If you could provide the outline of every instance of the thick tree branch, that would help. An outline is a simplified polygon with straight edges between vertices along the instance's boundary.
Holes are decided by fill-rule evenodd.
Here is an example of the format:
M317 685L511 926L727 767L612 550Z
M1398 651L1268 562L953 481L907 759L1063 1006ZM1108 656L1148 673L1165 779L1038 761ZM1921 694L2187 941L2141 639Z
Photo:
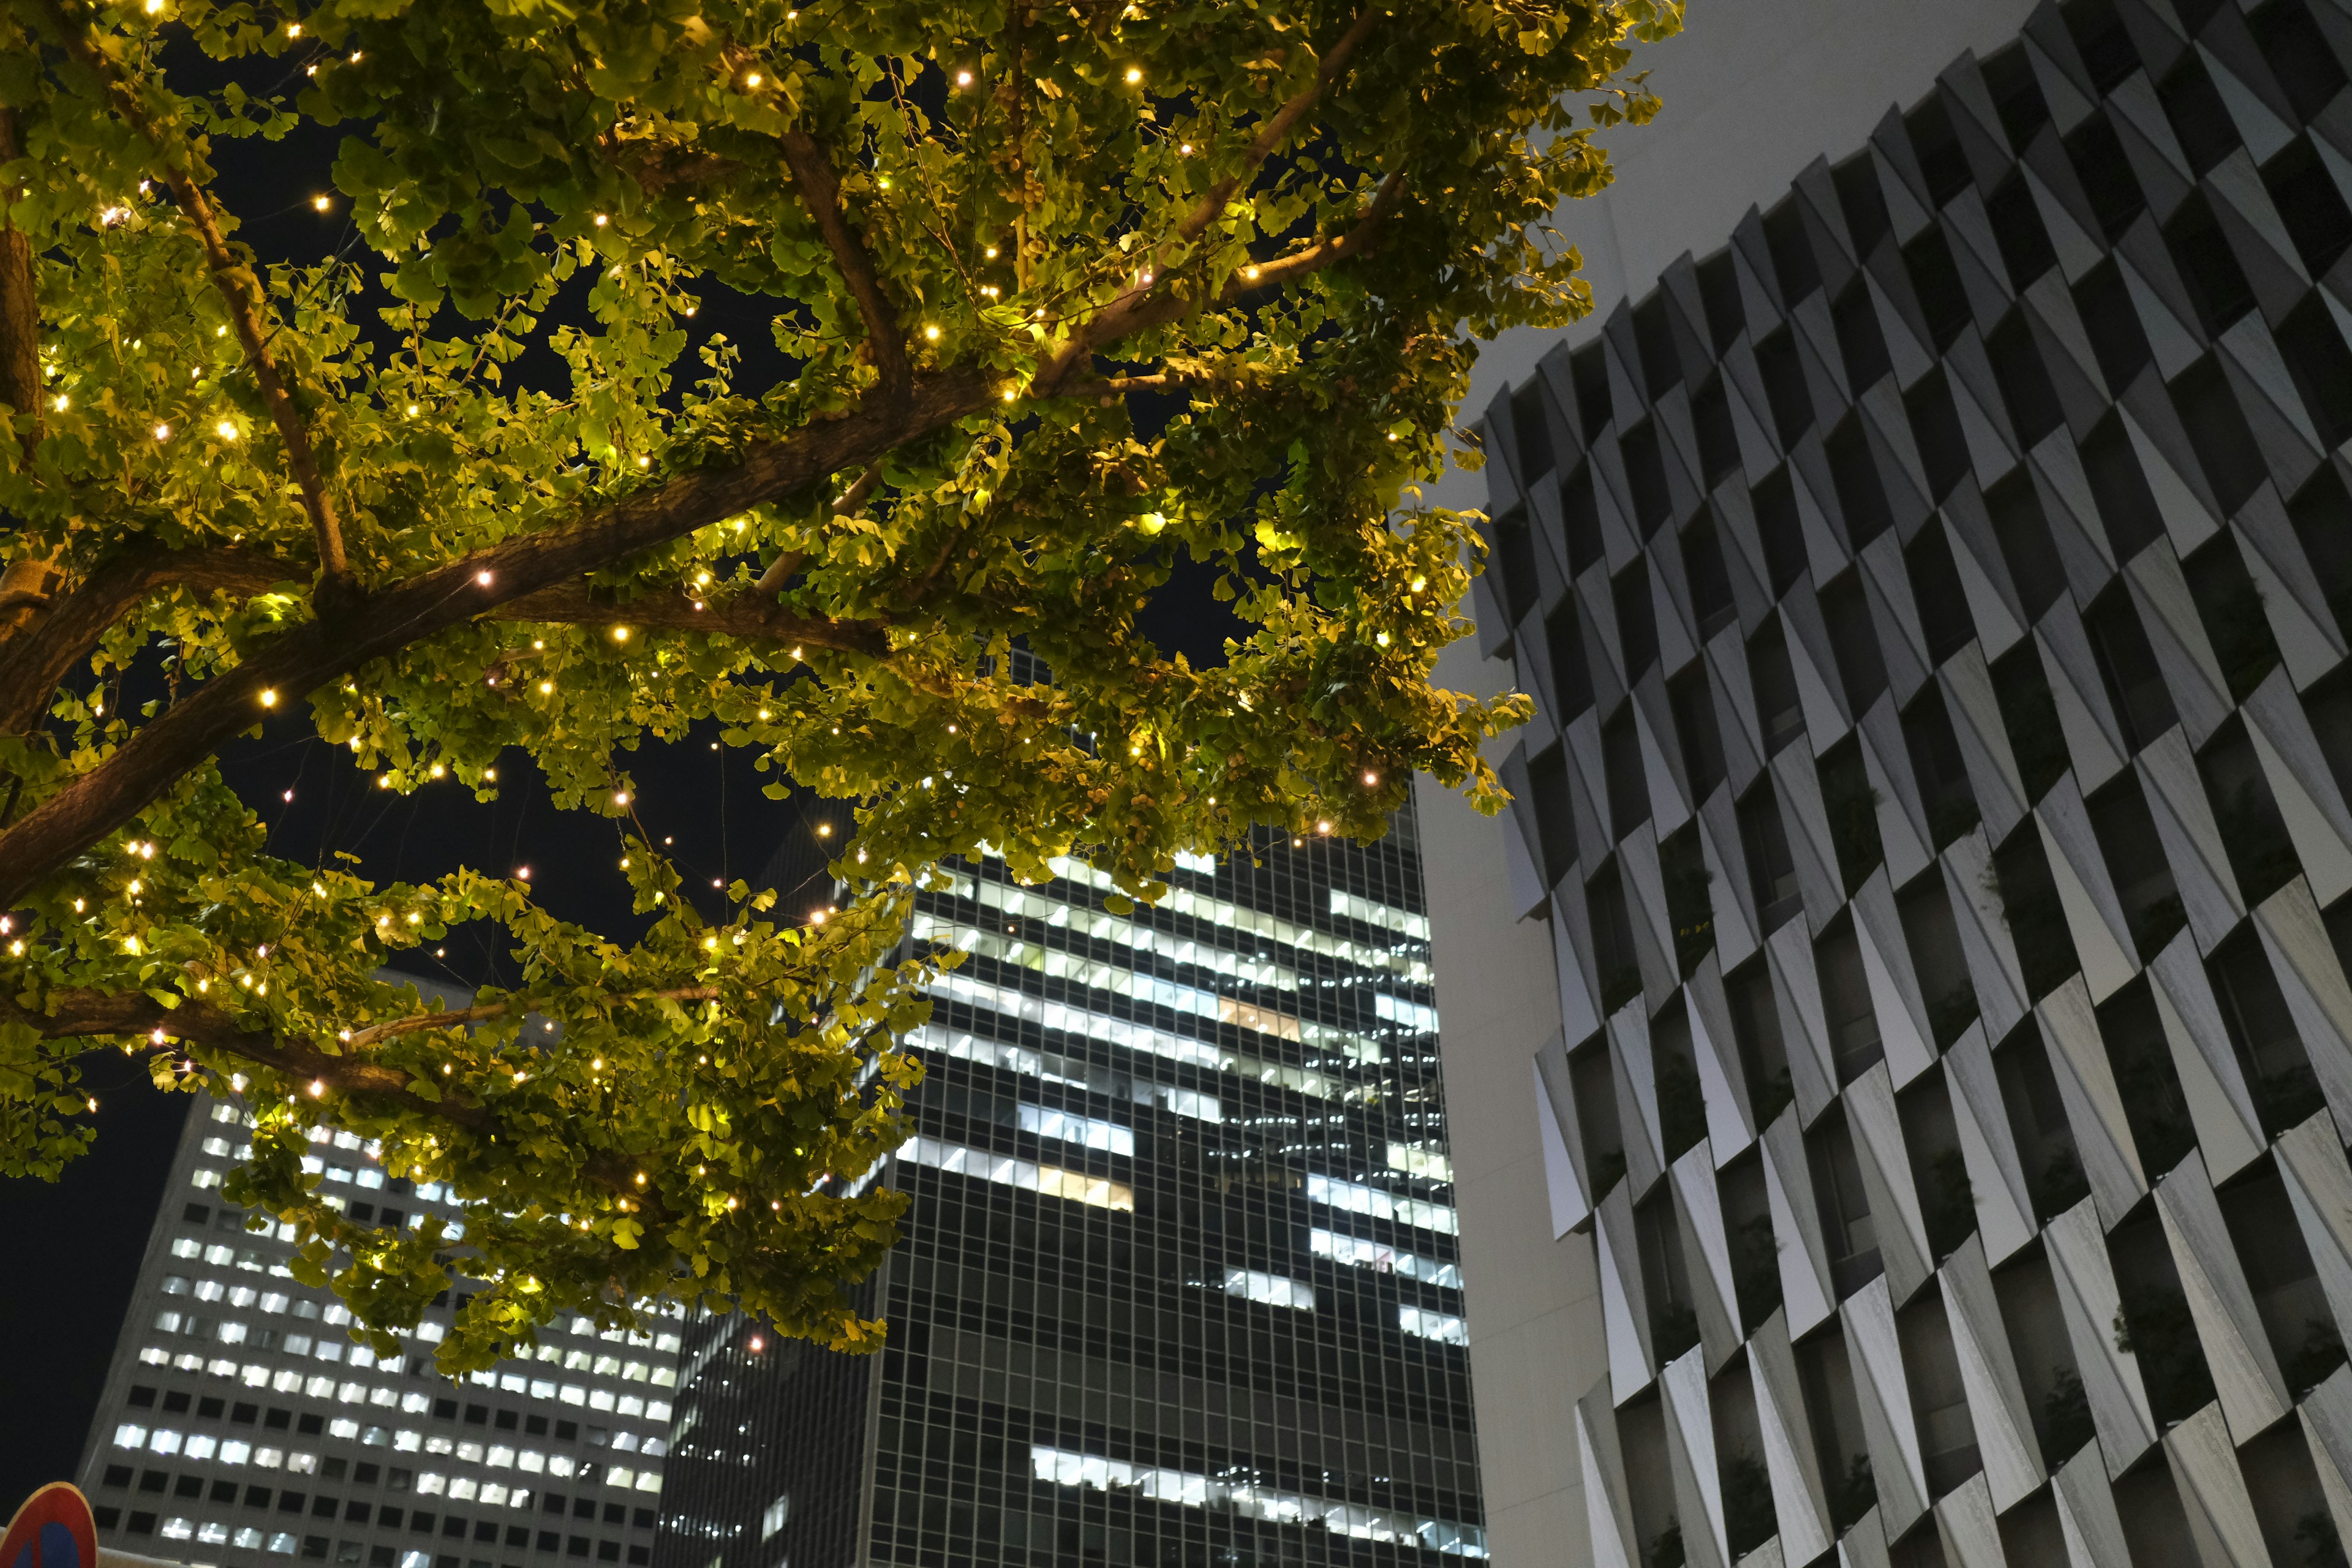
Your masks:
M846 220L828 149L803 132L786 132L781 139L785 161L805 207L815 223L852 294L866 330L869 347L884 395L893 400L905 396L912 378L905 344L894 312L885 296L870 254Z
M801 647L814 647L880 658L890 651L882 625L872 622L848 622L796 615L754 592L698 603L681 596L646 596L620 603L598 601L583 583L566 583L503 605L488 618L550 623L699 631Z
M648 197L658 197L676 186L699 183L734 174L743 166L736 160L715 153L695 151L691 146L646 139L625 139L609 132L599 140L598 147L614 165L631 176Z
M520 533L367 596L339 616L294 627L235 668L222 673L139 731L100 765L77 778L0 836L0 909L13 906L29 889L162 795L230 736L256 721L265 690L296 696L458 623L492 614L518 599L567 584L644 550L811 487L835 473L876 461L890 449L993 405L1000 400L983 373L961 367L919 381L903 407L876 402L782 438L753 443L733 463L688 473L617 502L581 509L567 522Z
M787 551L780 553L753 585L753 594L770 597L781 593L807 558L807 551ZM856 516L879 482L883 465L877 462L868 466L859 479L832 502L832 511Z
M201 595L217 591L248 598L296 575L290 563L237 551L128 552L105 563L76 587L53 600L51 613L31 632L12 644L0 644L0 735L21 734L37 725L60 683L116 622L149 594L164 585L184 587Z
M266 340L263 321L266 309L254 271L236 260L221 232L207 195L195 180L187 149L164 134L151 117L135 89L84 27L68 21L58 0L38 0L68 55L100 79L117 111L155 154L182 212L196 232L205 251L212 281L226 303L243 351L260 389L313 526L320 570L320 591L331 603L347 601L354 593L339 519L315 460L308 429Z

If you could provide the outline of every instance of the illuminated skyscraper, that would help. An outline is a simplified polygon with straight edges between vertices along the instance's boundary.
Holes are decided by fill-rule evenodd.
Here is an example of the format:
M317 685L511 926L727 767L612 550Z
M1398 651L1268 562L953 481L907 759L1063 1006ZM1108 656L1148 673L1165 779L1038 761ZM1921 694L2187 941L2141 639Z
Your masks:
M1071 864L1049 885L1016 887L997 860L954 866L951 886L923 894L914 936L962 947L970 960L937 985L934 1018L910 1042L929 1071L909 1109L910 1138L882 1177L912 1196L904 1241L868 1290L891 1328L886 1350L858 1361L775 1340L740 1319L691 1322L656 1559L662 1568L846 1568L869 1564L1404 1563L1485 1554L1419 860L1409 811L1378 846L1263 837L1255 859L1183 862L1164 901L1125 917L1106 911L1107 879Z

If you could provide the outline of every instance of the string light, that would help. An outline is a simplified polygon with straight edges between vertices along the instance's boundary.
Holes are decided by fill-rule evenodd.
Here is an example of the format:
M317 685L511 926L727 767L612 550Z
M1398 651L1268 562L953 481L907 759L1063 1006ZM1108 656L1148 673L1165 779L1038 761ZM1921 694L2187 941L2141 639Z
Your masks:
M1367 787L1376 787L1379 782L1377 773L1368 771L1363 776L1363 782Z
M331 204L330 197L324 195L320 195L313 197L312 204L315 210L322 213L329 210Z
M927 340L936 342L940 336L940 330L935 325L927 325L924 329L924 334Z
M274 689L266 689L261 692L259 700L263 707L274 707L278 700L278 696Z
M158 441L169 440L172 434L172 428L168 423L160 423L153 427L152 434L154 438Z
M967 87L971 85L972 80L971 73L968 70L958 71L956 80L958 87Z
M630 633L629 628L625 626L617 626L613 628L612 637L617 642L625 642L628 639Z
M762 82L762 78L761 73L755 71L748 74L746 78L746 84L749 88L755 89L759 88Z
M1142 79L1143 74L1139 68L1131 68L1126 71L1125 79L1129 85L1139 84Z
M593 221L594 226L601 228L606 226L608 223L608 216L601 213L594 216Z

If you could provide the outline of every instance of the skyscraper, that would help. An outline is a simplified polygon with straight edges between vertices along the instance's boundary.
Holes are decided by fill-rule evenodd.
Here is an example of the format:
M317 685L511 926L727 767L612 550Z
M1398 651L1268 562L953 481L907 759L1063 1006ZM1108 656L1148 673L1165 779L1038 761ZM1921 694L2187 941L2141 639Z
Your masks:
M1419 859L1409 810L1378 846L1262 835L1254 858L1182 861L1163 902L1122 917L1107 911L1108 879L1071 863L1048 885L1019 887L995 859L953 865L947 884L921 895L913 940L949 942L971 956L936 986L934 1017L907 1043L928 1066L908 1111L910 1138L880 1176L912 1196L902 1243L866 1290L891 1327L886 1349L859 1361L776 1340L738 1318L691 1322L656 1561L663 1568L847 1568L870 1564L1396 1563L1485 1555Z
M278 1231L247 1231L246 1213L220 1200L222 1173L243 1151L250 1118L236 1100L198 1096L173 1166L78 1479L93 1503L101 1543L122 1551L223 1568L320 1563L378 1568L553 1568L572 1563L648 1564L659 1500L679 1341L673 1321L648 1335L598 1334L585 1319L543 1336L537 1355L455 1383L433 1372L432 1357L456 1304L445 1294L396 1357L381 1359L349 1339L349 1314L329 1289L302 1287L290 1274L291 1244ZM350 1133L320 1134L307 1163L354 1218L393 1227L454 1212L440 1186L387 1175L373 1148Z
M1482 1439L1512 1482L1496 1539L1519 1562L2218 1565L2337 1562L2352 1532L2352 12L2332 0L2073 0L2014 6L1693 6L1688 78L1744 93L1758 135L1790 165L1732 202L1710 166L1706 138L1684 142L1692 202L1646 167L1657 211L1594 321L1524 358L1483 411L1492 560L1460 684L1517 684L1539 715L1499 759L1517 801L1499 825L1430 809L1436 949L1456 1120ZM1854 64L1826 109L1791 89L1814 55L1843 50ZM1964 30L1969 52L1922 63L1908 40ZM1714 163L1756 172L1752 147L1716 140Z

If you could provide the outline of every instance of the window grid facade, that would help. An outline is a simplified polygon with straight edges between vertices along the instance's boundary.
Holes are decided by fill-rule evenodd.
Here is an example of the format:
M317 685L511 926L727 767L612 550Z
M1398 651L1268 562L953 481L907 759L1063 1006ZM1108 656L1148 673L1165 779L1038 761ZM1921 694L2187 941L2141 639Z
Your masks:
M1075 864L1045 886L1019 888L995 859L961 865L920 902L921 936L963 947L969 958L936 988L933 1018L908 1042L928 1070L909 1106L909 1139L885 1177L914 1198L899 1247L868 1290L891 1326L887 1349L863 1362L773 1342L740 1319L690 1324L659 1568L779 1568L782 1564L1429 1563L1485 1555L1423 903L1409 812L1379 846L1265 836L1251 861L1187 859L1160 906L1110 915L1103 879Z
M2351 10L2331 0L2073 0L2041 5L2009 47L1959 61L1843 162L1819 161L1717 253L1682 261L1486 411L1489 570L1474 589L1484 651L1508 658L1540 710L1506 766L1511 911L1549 922L1564 1028L1532 1064L1555 1234L1586 1236L1598 1265L1609 1371L1574 1406L1594 1562L2161 1565L2335 1563L2352 1534L2352 459Z
M251 1122L237 1101L198 1095L193 1103L79 1475L107 1547L216 1568L327 1562L376 1568L551 1568L573 1562L649 1564L668 1444L681 1325L667 1321L650 1335L598 1334L584 1319L544 1334L537 1355L454 1383L432 1369L454 1305L445 1294L392 1358L352 1342L348 1311L328 1289L307 1288L291 1278L289 1228L247 1231L247 1213L219 1200L228 1162L243 1157ZM439 1186L386 1176L374 1148L349 1133L321 1133L306 1163L352 1217L384 1226L413 1226L435 1213L463 1234Z

